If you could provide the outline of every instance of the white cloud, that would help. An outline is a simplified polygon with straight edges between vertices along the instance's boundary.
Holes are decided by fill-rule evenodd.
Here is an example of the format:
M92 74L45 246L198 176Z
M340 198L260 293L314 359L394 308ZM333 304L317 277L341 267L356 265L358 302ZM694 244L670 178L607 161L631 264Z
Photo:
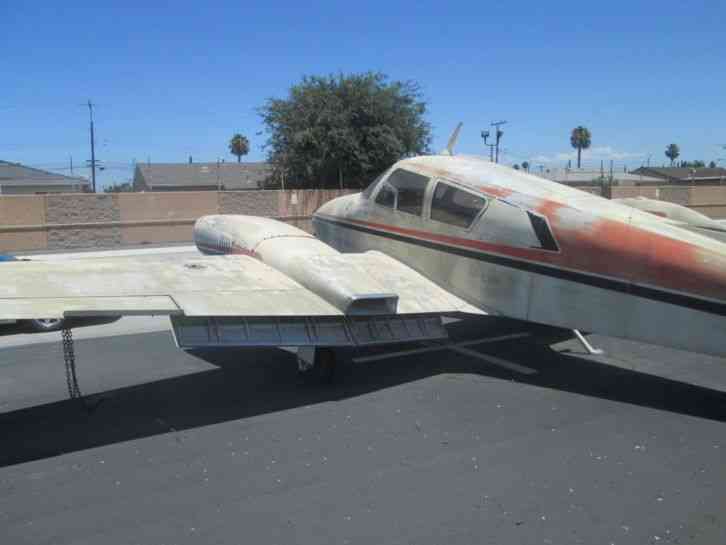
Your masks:
M622 161L642 158L646 154L639 152L630 152L617 150L611 146L601 146L583 150L582 161L603 160L609 160ZM577 149L572 151L549 154L540 154L532 157L531 161L533 162L546 164L573 160L576 161L577 157Z

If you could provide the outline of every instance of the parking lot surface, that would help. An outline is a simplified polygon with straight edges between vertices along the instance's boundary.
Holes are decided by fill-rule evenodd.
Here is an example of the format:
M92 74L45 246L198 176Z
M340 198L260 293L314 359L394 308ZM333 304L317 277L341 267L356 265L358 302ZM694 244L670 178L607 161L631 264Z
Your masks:
M587 356L573 340L548 349L522 339L470 346L464 350L436 350L358 363L352 361L382 352L343 352L336 382L329 386L311 384L297 376L294 354L281 349L178 352L163 319L124 319L76 336L77 372L86 403L68 399L58 334L30 344L13 342L10 333L0 343L0 532L3 544L120 543L695 543L726 543L726 366L723 360L597 337L590 338L607 352L602 356ZM516 332L517 325L474 321L448 325L453 342Z

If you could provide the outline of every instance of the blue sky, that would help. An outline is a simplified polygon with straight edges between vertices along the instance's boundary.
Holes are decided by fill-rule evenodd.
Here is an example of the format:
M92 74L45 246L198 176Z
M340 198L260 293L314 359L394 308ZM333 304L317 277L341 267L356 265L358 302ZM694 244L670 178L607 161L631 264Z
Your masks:
M357 2L173 2L30 2L0 1L0 158L55 169L67 168L71 154L77 166L88 158L88 111L81 106L89 97L96 103L97 156L110 166L100 179L104 183L129 179L131 161L174 162L192 155L195 161L233 160L225 145L235 130L248 135L253 146L247 160L263 160L265 136L256 109L269 97L281 97L302 75L379 70L395 79L419 81L429 104L435 150L443 147L457 121L465 122L457 152L484 154L479 132L493 120L506 119L503 161L562 166L573 153L567 138L572 127L582 123L593 131L593 149L587 160L591 165L614 159L618 165L639 166L650 154L654 165L666 161L663 151L670 141L680 144L683 158L713 160L726 155L719 145L726 144L726 1L686 3L671 0L590 2Z

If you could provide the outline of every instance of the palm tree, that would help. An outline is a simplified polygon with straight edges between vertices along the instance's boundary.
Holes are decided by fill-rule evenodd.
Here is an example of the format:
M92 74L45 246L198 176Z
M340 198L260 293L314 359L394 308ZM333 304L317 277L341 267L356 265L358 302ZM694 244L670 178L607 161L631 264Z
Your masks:
M581 168L581 153L583 149L588 149L591 144L591 134L589 130L581 125L572 130L570 140L572 147L577 149L577 165L578 169Z
M249 143L248 138L238 133L234 134L229 143L229 150L231 154L237 156L238 162L241 162L241 156L249 154Z
M524 161L521 166L525 171L529 171L529 168L530 166L528 161Z
M680 152L678 144L672 143L667 146L665 152L666 157L670 159L670 166L672 167L675 160L680 156Z

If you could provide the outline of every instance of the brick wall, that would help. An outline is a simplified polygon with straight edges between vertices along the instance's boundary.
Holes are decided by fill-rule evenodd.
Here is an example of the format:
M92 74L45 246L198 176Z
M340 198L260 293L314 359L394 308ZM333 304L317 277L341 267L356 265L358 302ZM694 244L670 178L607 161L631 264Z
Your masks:
M192 225L199 216L218 213L233 214L246 214L285 218L302 229L310 230L310 216L320 205L349 191L327 190L284 191L196 192L133 193L125 194L71 194L20 196L0 196L0 252L12 252L88 248L111 248L129 244L188 242L192 241ZM686 205L716 219L726 218L726 186L670 187L623 187L613 186L612 198L645 196Z
M94 248L111 248L125 245L153 243L191 242L193 223L199 216L210 214L244 214L288 218L300 228L310 230L309 216L324 202L348 192L335 190L309 191L261 191L220 192L208 191L185 192L98 194L69 194L22 196L0 196L0 252Z
M219 192L219 199L218 213L225 214L231 214L254 215L272 217L287 214L281 214L278 205L278 193L286 193L281 191L242 191L238 192Z
M55 226L47 229L48 249L75 249L91 247L113 247L121 244L121 229L118 225L120 214L116 195L108 194L93 195L89 194L59 194L45 196L46 206L46 224ZM87 224L97 224L91 227Z
M48 238L46 230L36 229L25 231L13 231L12 228L26 226L34 226L46 224L46 196L13 196L11 197L0 197L0 225L11 229L6 231L0 231L0 253L5 252L25 250L41 250L48 248Z
M193 220L204 215L218 213L218 192L203 191L203 192L131 193L118 194L118 204L120 211L120 218L123 223L122 232L122 244L132 244L161 243L187 241L192 240Z

